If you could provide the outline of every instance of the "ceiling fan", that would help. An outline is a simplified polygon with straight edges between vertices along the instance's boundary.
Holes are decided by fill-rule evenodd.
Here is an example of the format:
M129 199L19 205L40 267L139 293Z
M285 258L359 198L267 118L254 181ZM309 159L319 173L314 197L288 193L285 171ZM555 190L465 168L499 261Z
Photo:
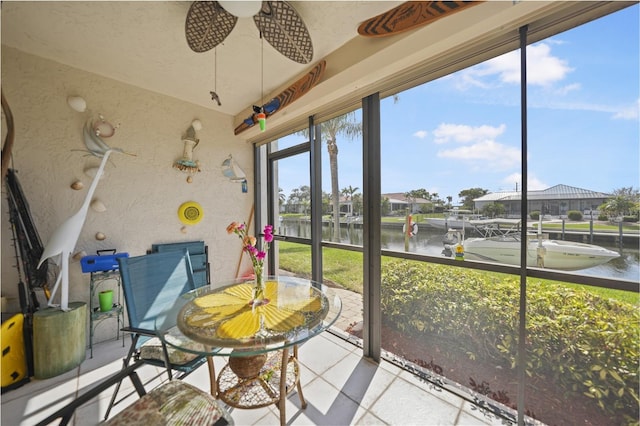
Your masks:
M185 25L185 32L188 45L195 52L206 52L224 41L234 28L239 17L253 17L254 22L261 34L275 49L288 58L298 63L305 64L311 62L313 55L313 47L309 33L302 19L292 6L287 1L224 1L196 1L192 3L188 12Z

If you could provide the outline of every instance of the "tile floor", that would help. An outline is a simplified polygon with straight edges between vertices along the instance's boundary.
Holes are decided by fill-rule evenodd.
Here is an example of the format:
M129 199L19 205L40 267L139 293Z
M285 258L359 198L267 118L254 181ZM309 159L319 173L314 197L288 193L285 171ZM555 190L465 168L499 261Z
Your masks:
M304 395L309 406L301 410L297 393L293 392L287 400L286 421L288 425L468 425L502 425L510 423L483 410L454 394L424 381L386 361L376 364L363 357L361 349L329 332L325 332L300 346L301 377ZM88 358L79 366L71 371L47 380L34 380L1 396L1 426L33 425L72 400L77 393L83 393L102 378L121 368L121 360L126 352L121 341L112 340L94 345L94 359ZM70 424L80 426L98 424L104 416L112 392L111 389L77 410ZM275 425L279 423L279 412L275 406L251 410L229 409L236 425ZM147 391L166 380L166 373L154 378L161 370L147 365L138 370ZM184 380L204 390L209 390L208 373L197 370ZM118 412L135 400L137 396L135 392L113 408L112 414ZM124 396L133 390L127 379L119 395ZM215 369L219 372L226 360L217 357Z

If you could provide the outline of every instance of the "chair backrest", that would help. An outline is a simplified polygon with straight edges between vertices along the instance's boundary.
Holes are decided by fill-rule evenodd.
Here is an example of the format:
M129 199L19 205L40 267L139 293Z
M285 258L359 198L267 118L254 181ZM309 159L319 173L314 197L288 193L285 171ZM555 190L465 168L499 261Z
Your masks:
M133 327L153 332L155 328L155 321L156 317L166 311L182 294L195 288L188 250L170 251L118 259L123 291L125 298L130 327Z
M177 250L181 251L185 248L189 250L189 256L191 261L194 280L194 285L197 287L205 286L210 284L210 265L208 259L208 246L202 241L186 241L188 242L166 243L160 243L152 244L151 248L151 252L161 252Z

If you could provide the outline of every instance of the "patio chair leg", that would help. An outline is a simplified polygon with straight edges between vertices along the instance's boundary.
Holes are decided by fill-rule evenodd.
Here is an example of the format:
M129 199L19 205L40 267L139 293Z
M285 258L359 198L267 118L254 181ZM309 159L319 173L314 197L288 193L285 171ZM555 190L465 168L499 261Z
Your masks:
M114 392L112 395L110 402L108 406L103 420L106 421L108 418L111 410L115 404L115 401L121 385L122 381L123 380L121 380L117 382ZM127 368L127 363L125 359L123 359L123 369Z
M123 370L127 368L132 357L135 351L135 346L139 337L140 336L136 335L132 337L132 343L127 355L126 358L123 358ZM121 385L122 380L117 382L115 389L108 406L105 415L104 420L105 422L108 418L111 410L115 404L115 401Z

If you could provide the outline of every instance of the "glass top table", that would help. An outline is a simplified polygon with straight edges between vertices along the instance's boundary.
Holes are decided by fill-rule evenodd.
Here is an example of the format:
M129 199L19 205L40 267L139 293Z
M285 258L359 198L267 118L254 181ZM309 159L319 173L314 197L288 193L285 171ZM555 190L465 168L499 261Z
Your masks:
M198 288L184 294L167 310L158 315L155 322L159 338L179 332L185 336L178 339L166 339L165 343L182 351L201 354L232 356L239 352L242 356L272 351L299 344L329 328L339 317L342 307L340 298L331 288L307 279L288 276L279 276L265 278L265 296L269 301L259 306L252 306L251 301L253 280L240 279ZM193 341L202 344L194 346Z
M339 317L342 307L341 299L331 288L311 280L288 276L278 276L265 278L265 301L257 306L252 303L253 281L241 279L199 288L186 293L176 300L171 307L156 317L155 325L158 336L167 347L190 353L209 356L210 377L215 378L212 356L228 356L228 362L212 386L212 394L231 406L238 408L255 408L278 404L281 425L285 424L285 396L297 388L302 408L306 407L299 378L298 345L328 329Z

